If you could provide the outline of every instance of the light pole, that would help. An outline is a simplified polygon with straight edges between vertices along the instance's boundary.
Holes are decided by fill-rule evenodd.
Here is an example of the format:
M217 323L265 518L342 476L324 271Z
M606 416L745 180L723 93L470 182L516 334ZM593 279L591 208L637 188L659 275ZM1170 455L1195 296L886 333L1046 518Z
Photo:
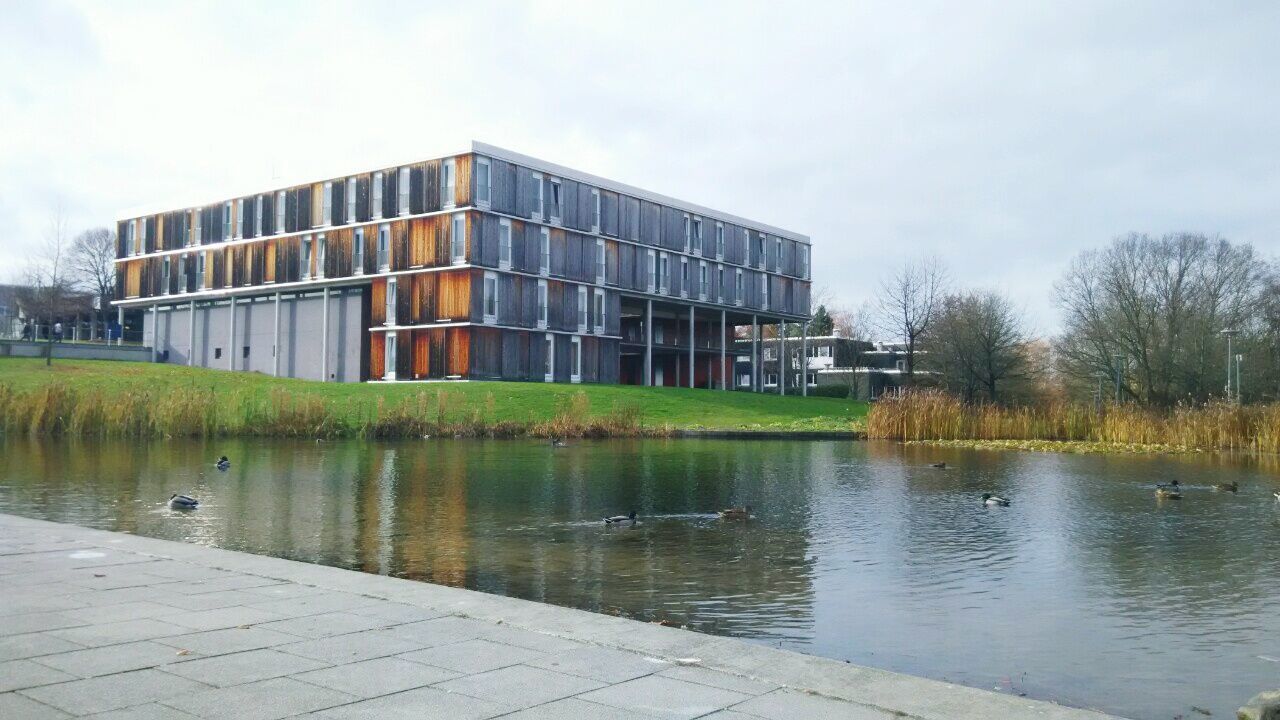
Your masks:
M1237 331L1229 328L1221 331L1221 334L1225 336L1227 340L1227 365L1226 367L1227 373L1225 393L1226 391L1226 401L1232 402L1232 367L1233 361L1232 340Z
M1100 414L1102 410L1103 394L1103 381L1107 374L1101 370L1094 373L1097 382L1097 386L1095 394L1095 412Z
M1122 367L1125 360L1125 356L1117 353L1114 357L1116 361L1115 370L1115 403L1118 405L1121 399L1122 372Z
M1237 403L1242 402L1242 392L1241 369L1243 354L1237 354L1235 357L1235 369L1236 395Z

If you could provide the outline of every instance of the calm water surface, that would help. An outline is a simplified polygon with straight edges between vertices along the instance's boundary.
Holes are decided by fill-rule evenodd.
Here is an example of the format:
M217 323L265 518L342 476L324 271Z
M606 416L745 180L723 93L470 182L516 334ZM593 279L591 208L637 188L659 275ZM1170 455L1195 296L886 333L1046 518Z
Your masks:
M1197 717L1192 705L1225 717L1258 690L1280 687L1280 506L1270 495L1280 487L1280 459L1079 456L925 449L881 442L587 441L562 449L521 441L331 442L105 443L0 441L0 511L441 583L648 620L668 619L697 630L859 663L1141 718ZM1190 486L1182 501L1156 502L1152 484L1175 478ZM199 496L202 509L188 514L169 511L160 503L174 491ZM756 508L751 521L720 521L713 510L747 503ZM635 509L642 519L635 527L604 527L598 518ZM986 490L1012 498L1012 508L985 509L978 498ZM1239 480L1239 495L1211 492L1211 483ZM225 474L210 465L223 452L235 462ZM927 467L939 459L955 467L944 471Z

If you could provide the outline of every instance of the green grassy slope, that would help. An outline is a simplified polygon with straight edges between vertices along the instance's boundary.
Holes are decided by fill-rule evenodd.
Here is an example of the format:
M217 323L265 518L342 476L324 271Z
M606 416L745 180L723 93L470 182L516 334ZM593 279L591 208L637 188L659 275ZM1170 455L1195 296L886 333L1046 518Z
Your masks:
M212 392L220 404L287 393L290 398L313 397L322 401L332 413L347 420L375 415L381 398L384 408L443 392L451 394L451 405L482 408L487 421L526 423L549 420L566 407L574 396L581 394L589 401L589 414L601 416L619 407L632 408L643 426L669 426L675 429L760 430L785 431L863 429L867 408L865 403L829 398L779 396L740 392L623 386L493 382L373 384L344 384L273 378L258 374L145 363L57 360L47 369L42 359L0 358L0 383L19 393L34 392L52 384L83 392L99 392L108 396L124 396L137 392L158 393L170 388Z

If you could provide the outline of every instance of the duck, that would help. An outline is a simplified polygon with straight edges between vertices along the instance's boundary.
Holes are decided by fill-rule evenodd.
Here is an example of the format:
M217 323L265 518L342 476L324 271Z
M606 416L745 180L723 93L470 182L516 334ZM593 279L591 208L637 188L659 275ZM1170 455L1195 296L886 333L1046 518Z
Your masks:
M990 493L983 493L982 498L984 505L989 506L1009 507L1011 503L1009 500L996 496Z
M568 444L562 439L558 437L553 437L550 439L550 443L553 448L561 448L568 447Z
M947 464L944 462L937 462L932 464L931 462L930 467L938 469L947 469Z
M216 468L220 470L225 471L229 469L231 465L230 461L226 455L222 455L215 463Z
M1169 485L1158 485L1155 493L1156 497L1162 499L1181 499L1182 495L1177 486L1176 483Z
M1238 492L1238 481L1233 481L1229 483L1221 483L1214 485L1214 491L1230 492L1234 493Z
M604 524L615 524L627 522L635 522L638 514L633 510L627 515L616 515L603 518Z
M1277 501L1280 501L1280 491L1277 491L1273 493L1274 496Z
M186 495L173 494L168 501L168 505L171 509L186 510L190 510L198 508L199 504L199 500Z
M1158 483L1156 487L1159 489L1163 489L1176 491L1180 491L1180 485L1179 480L1175 479L1168 483Z
M752 508L749 504L743 507L736 507L725 509L718 511L718 515L722 518L729 519L747 519L751 517Z

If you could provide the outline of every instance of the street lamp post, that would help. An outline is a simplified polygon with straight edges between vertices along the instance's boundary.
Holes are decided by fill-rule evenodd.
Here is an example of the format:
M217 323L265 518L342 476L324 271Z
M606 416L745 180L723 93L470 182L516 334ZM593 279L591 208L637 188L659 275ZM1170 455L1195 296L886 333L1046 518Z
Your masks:
M1232 402L1232 371L1233 359L1232 340L1237 331L1229 328L1221 331L1221 334L1225 336L1227 340L1227 362L1226 369L1227 373L1225 393L1227 402Z
M1094 373L1097 382L1097 386L1095 394L1095 412L1100 414L1102 410L1103 394L1103 381L1107 374L1101 370Z
M1115 370L1115 403L1118 405L1121 399L1122 369L1125 359L1124 354L1116 354L1114 357L1116 361Z
M1235 378L1236 398L1238 403L1243 401L1242 400L1241 364L1242 365L1243 354L1237 354L1235 357Z

